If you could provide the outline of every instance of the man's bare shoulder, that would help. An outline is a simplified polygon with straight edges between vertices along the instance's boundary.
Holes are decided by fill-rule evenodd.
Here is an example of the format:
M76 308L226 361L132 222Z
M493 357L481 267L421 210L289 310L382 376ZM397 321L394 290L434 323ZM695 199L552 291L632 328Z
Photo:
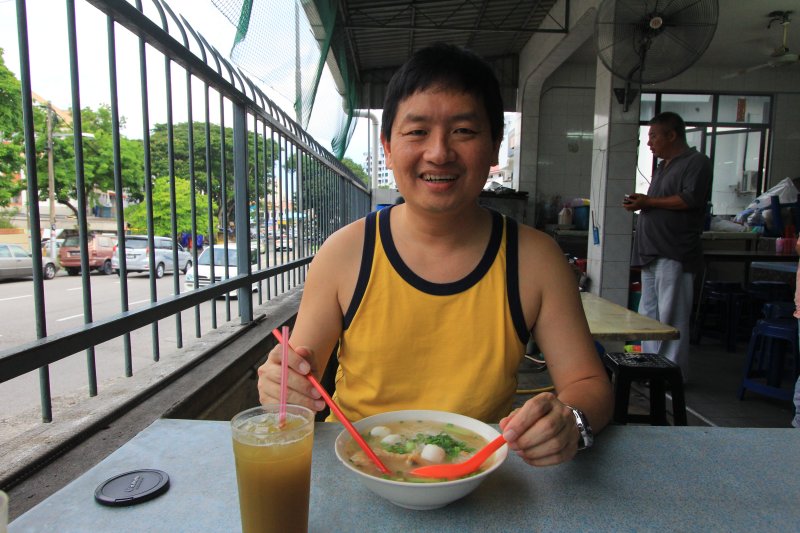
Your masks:
M518 246L520 260L525 264L530 264L542 262L564 261L564 256L562 251L552 237L541 231L529 226L522 224L518 225L519 242Z
M345 265L351 262L360 262L361 255L363 247L365 227L365 219L362 218L351 223L338 230L329 236L324 242L318 251L314 261L319 262L326 263L330 261L340 265Z

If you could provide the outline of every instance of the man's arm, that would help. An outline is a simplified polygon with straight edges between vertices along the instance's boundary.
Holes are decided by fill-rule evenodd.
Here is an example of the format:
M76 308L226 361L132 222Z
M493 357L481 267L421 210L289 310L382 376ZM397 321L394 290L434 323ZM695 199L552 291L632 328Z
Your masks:
M613 397L609 381L591 337L581 303L576 280L559 248L549 237L531 228L520 226L520 291L525 315L529 325L533 324L536 343L543 352L555 387L556 394L542 393L529 400L524 406L500 423L512 448L528 463L540 466L560 463L573 457L577 450L579 434L572 411L568 406L578 408L586 414L594 430L598 431L607 425L612 413Z
M297 350L289 352L288 402L305 406L318 411L325 407L318 393L304 376L312 371L319 379L341 334L343 316L352 296L358 276L364 232L363 219L335 233L321 246L309 268L304 290L291 338L291 344ZM276 346L269 354L267 360L258 370L259 379L258 383L259 397L262 404L278 401L280 396L281 346Z
M634 193L629 195L623 205L624 208L629 211L634 211L652 209L685 210L689 209L688 205L680 195L675 195L664 197L651 197L645 194Z

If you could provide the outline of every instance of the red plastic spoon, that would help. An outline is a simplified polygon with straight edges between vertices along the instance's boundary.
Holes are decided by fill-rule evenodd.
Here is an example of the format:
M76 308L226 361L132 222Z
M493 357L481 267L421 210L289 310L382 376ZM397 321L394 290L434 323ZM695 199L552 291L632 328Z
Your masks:
M391 472L381 461L352 424L342 412L324 388L313 375L309 373L305 376L318 391L325 402L335 414L337 418L345 427L354 439L373 462L379 470L385 474L391 474ZM279 343L283 343L282 336L276 327L272 332ZM293 351L294 348L287 338L287 344Z
M413 476L443 479L455 479L463 477L472 473L479 469L484 462L496 451L507 442L501 434L500 435L464 462L458 463L429 465L416 468L408 472Z

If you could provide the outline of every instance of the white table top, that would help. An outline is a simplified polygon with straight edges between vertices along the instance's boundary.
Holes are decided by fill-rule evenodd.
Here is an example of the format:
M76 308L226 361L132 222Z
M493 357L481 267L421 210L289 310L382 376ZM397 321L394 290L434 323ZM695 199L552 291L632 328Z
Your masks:
M654 531L709 532L796 531L800 522L800 453L800 431L793 429L764 429L685 427L609 426L598 436L595 447L580 453L574 461L554 467L530 468L514 454L472 494L439 510L413 511L397 507L368 492L336 459L332 445L341 428L340 424L317 424L313 456L311 504L309 531L361 531L478 531L482 533L501 531ZM93 468L10 524L10 533L56 531L61 533L145 531L152 532L232 532L240 530L238 503L230 431L227 422L158 420ZM110 476L140 468L164 469L171 477L170 490L155 499L132 507L108 508L93 501L94 488Z

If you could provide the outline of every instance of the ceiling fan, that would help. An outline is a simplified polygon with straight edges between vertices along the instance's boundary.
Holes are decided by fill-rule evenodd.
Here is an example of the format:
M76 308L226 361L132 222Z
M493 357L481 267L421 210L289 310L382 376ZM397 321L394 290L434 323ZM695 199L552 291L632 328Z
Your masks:
M791 15L794 11L773 11L767 15L770 19L767 28L769 29L776 22L783 26L783 33L782 44L774 49L774 51L770 54L770 58L767 62L737 71L733 73L723 76L723 79L729 79L755 71L766 68L771 68L782 67L796 64L800 64L800 56L796 53L791 52L788 47L788 33Z

